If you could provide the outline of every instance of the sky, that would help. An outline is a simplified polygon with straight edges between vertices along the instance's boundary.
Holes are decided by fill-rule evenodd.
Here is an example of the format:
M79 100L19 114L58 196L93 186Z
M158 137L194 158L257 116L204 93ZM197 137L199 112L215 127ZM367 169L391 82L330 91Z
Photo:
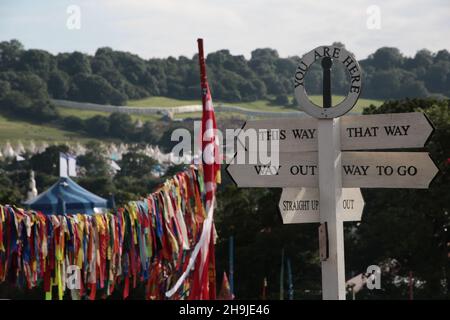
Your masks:
M411 56L421 49L426 48L432 51L443 49L450 50L450 0L254 0L61 0L0 0L0 41L18 39L28 48L44 49L53 53L79 51L93 55L98 47L108 46L114 49L135 53L144 58L176 56L182 55L190 57L197 51L196 38L204 38L206 53L222 49L229 49L232 54L242 54L249 58L253 49L269 47L276 49L282 57L301 55L320 45L328 45L336 41L341 42L361 60L382 46L398 47L405 56Z

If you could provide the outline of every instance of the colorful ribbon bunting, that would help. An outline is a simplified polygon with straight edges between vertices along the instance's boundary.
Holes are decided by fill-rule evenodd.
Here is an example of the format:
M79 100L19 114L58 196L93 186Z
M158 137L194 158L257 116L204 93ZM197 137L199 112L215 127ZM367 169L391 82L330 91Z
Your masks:
M118 208L116 212L88 215L83 214L47 215L10 206L0 206L0 283L7 282L30 289L43 284L46 299L52 299L55 291L58 299L62 299L68 289L72 299L94 299L98 296L97 291L102 289L103 297L110 296L119 285L123 290L123 299L128 297L131 285L134 289L138 282L145 284L145 299L165 299L165 291L173 286L186 269L192 250L198 241L206 215L204 204L204 189L201 168L192 167L180 173L164 183L158 190L142 200L130 202L123 208ZM191 275L171 299L183 299L188 297L193 275Z

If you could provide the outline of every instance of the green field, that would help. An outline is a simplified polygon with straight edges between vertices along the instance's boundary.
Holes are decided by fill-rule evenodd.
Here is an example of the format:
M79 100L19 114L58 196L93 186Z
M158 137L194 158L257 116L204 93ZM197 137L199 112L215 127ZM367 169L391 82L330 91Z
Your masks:
M128 101L128 106L143 107L174 107L186 105L197 105L201 104L201 100L182 100L163 97L153 97L145 99ZM260 100L252 102L227 103L223 103L213 100L216 106L225 105L223 106L230 105L237 106L252 110L267 111L280 112L291 111L294 109L283 106L273 105L267 100ZM359 99L357 104L352 111L358 113L362 112L363 108L373 104L376 106L382 105L382 100ZM313 102L319 105L322 105L322 97L318 95L310 97ZM342 101L344 97L334 95L332 98L333 105L335 105Z
M359 99L356 105L350 112L358 113L362 113L362 112L364 108L369 106L372 104L376 106L376 107L380 106L383 102L382 100L364 99L360 98L362 99ZM333 95L332 98L332 105L336 105L341 102L344 98L344 96L339 96ZM311 96L311 100L316 104L322 106L322 96Z
M106 117L110 115L110 113L108 112L89 110L73 109L71 108L57 107L57 109L61 115L65 117L69 116L73 116L78 117L82 119L87 119L93 117L97 115L106 116ZM153 121L157 120L162 117L159 115L131 115L132 119L135 120L141 119L139 120L143 121Z
M106 112L90 110L74 109L71 108L57 107L57 109L61 115L65 117L70 116L74 116L83 119L87 119L93 117L97 115L109 116L110 113Z
M79 134L62 130L46 125L41 125L31 124L27 122L16 120L10 120L0 115L0 141L4 141L8 140L12 142L19 140L25 141L29 140L46 141L53 141L57 142L66 141L78 141L83 142L96 139L87 138Z
M224 119L236 118L240 118L245 120L246 116L241 113L235 112L217 112L216 114L216 118L217 120ZM182 113L176 114L174 115L174 119L180 119L193 118L197 119L201 118L202 114L201 112L190 112L188 113Z
M84 136L81 134L59 129L49 125L43 125L31 124L27 122L18 120L13 120L0 116L0 141L34 140L57 141L83 141L96 140ZM153 97L145 99L132 101L128 103L129 106L150 107L171 107L187 105L198 105L202 102L199 100L181 100L162 97ZM219 109L221 105L230 105L237 106L251 110L266 111L270 111L279 113L292 111L297 109L276 105L272 105L268 100L261 100L253 102L239 103L234 104L230 103L223 103L216 101L214 103ZM56 107L62 116L75 116L85 120L96 115L109 116L108 112L73 109ZM361 113L363 108L373 104L376 106L382 105L382 101L365 99L359 99L357 105L351 112ZM158 121L162 115L132 115L133 120L150 121ZM217 112L217 120L234 117L241 118L245 118L245 116L236 112ZM174 119L195 118L201 118L201 112L191 112L193 113L176 114ZM322 100L321 96L311 96L311 100L320 106ZM344 98L341 96L333 96L333 105L338 103Z
M175 107L187 105L196 105L201 104L201 100L183 100L175 99L164 97L149 97L151 98L147 98L138 100L132 100L128 101L127 105L129 106L138 107Z

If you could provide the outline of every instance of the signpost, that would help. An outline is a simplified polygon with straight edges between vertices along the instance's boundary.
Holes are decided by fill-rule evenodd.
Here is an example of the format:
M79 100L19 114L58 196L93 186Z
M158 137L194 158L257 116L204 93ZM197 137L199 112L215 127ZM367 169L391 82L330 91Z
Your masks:
M228 172L239 187L283 187L279 207L284 223L319 223L319 250L322 263L322 299L346 299L343 231L343 221L360 221L364 206L364 202L359 188L427 188L439 170L426 152L374 152L365 150L423 148L433 132L433 126L424 114L416 112L410 113L344 116L356 103L361 92L362 77L360 67L354 56L343 48L332 46L321 46L305 54L300 60L294 76L294 93L301 109L314 118L260 120L248 121L237 137L247 150L237 152L235 159L240 160L227 166ZM323 107L317 106L309 100L304 87L305 76L310 66L316 61L321 63L323 70ZM349 75L350 81L349 93L343 101L332 107L331 82L331 69L333 62L342 63ZM261 146L266 152L270 144L266 142L278 142L275 151L278 159L272 163L258 157ZM244 145L251 129L256 140Z
M319 191L317 188L283 188L279 204L279 208L284 224L309 223L316 223L320 222L319 208L320 210ZM359 188L343 188L341 196L338 203L339 205L339 218L343 221L360 221L364 206L364 201L361 192Z
M365 150L411 148L423 148L433 132L433 126L424 114L419 112L406 113L341 116L340 121L341 150ZM309 118L294 119L288 118L280 119L251 120L246 122L238 138L243 145L246 130L253 129L257 131L258 144L247 145L247 150L255 153L257 145L274 139L279 142L279 152L293 152L318 151L317 134L318 120Z
M342 187L347 188L359 187L376 188L427 188L438 171L434 163L426 152L340 152L340 165L336 167L336 171L341 171ZM279 164L274 165L257 163L237 164L230 164L227 169L232 178L239 187L304 187L319 187L320 165L320 154L316 152L285 153L279 153ZM246 158L258 159L256 154L251 156L246 155Z

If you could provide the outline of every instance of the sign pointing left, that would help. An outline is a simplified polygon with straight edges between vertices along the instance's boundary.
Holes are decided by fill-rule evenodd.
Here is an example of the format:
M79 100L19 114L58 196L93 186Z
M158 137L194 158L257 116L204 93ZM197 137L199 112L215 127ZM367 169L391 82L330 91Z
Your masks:
M342 162L342 187L347 188L364 187L362 188L427 188L439 170L426 152L341 152ZM319 187L319 175L318 156L316 152L303 152L299 153L279 153L279 163L265 165L260 162L255 164L230 164L227 168L228 172L239 187ZM253 154L247 153L250 159ZM236 159L239 160L239 152Z

